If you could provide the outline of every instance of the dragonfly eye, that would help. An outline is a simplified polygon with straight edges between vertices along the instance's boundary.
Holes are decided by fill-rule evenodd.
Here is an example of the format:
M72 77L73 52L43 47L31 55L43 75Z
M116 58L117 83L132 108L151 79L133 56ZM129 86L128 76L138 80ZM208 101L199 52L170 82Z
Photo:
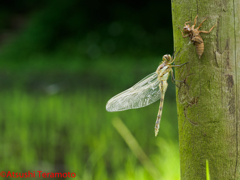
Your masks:
M163 56L163 61L170 61L171 59L171 55L168 54Z

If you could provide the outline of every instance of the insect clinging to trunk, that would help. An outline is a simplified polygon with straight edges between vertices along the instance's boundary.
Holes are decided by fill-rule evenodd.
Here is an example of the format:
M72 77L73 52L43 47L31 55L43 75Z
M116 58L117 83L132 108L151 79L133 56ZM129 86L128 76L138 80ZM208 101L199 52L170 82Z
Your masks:
M179 67L187 64L187 62L183 64L177 65L172 65L176 58L177 54L173 57L167 54L162 57L163 61L158 67L156 71L147 76L132 87L113 97L108 101L106 106L106 110L110 112L121 111L129 109L134 109L144 107L149 105L160 99L160 103L157 118L155 125L155 136L157 136L159 130L162 113L164 97L168 86L167 80L171 73L173 83L175 81L186 83L185 81L179 81L174 79L173 71L172 67Z
M204 19L196 29L194 29L198 15L197 15L194 20L194 25L190 26L189 23L192 21L185 22L184 27L182 32L181 30L182 35L184 38L189 37L191 41L195 45L197 54L198 54L199 59L200 59L204 51L204 43L202 37L201 38L200 33L210 33L217 24L212 27L209 31L201 31L199 30L203 23L207 18ZM185 34L187 35L184 35Z

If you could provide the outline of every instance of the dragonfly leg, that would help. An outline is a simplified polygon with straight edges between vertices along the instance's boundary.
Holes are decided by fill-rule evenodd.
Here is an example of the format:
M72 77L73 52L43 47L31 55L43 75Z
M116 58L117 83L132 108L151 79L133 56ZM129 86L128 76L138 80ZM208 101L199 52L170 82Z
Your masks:
M172 53L172 57L175 57L176 49L175 47L173 54ZM178 52L177 51L177 53L178 53ZM172 62L173 62L173 61L172 60Z
M173 57L174 57L172 61L171 60L170 64L174 62L177 56L181 49L181 47L178 52L175 54L176 49L175 51L174 49Z
M178 65L171 65L171 67L180 67L188 63L187 61L186 63L185 63Z
M210 33L217 24L216 24L208 31L199 31L199 33Z
M200 29L201 25L202 27L203 22L207 20L207 18L206 18L200 23L199 27L196 28L197 30Z
M191 21L187 21L187 23L186 21L184 25L187 26L187 24L191 23Z
M181 88L174 82L176 81L182 83L183 83L187 86L189 85L186 83L186 79L182 81L180 80L176 80L174 77L173 70L171 70L171 78L173 83L179 88Z
M197 15L194 20L194 22L193 29L195 27L198 15Z
M176 54L176 49L175 47L172 57L174 57L175 52Z
M171 70L171 77L172 81L175 85L176 86L179 88L181 88L174 82L177 81L179 82L179 80L176 80L174 77L173 70ZM180 82L181 82L181 81L180 80Z

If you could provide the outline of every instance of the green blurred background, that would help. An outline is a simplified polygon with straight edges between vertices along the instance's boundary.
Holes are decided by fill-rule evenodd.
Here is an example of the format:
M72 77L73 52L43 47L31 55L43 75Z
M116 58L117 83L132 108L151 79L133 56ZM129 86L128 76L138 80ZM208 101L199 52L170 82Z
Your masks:
M20 0L3 0L0 7L0 129L0 171L25 172L29 171L58 172L75 172L77 176L73 179L89 180L94 179L140 180L154 179L131 150L111 122L115 117L119 117L131 132L157 170L160 179L168 180L180 178L178 146L178 139L177 116L175 100L175 88L171 81L166 94L160 131L158 136L154 138L154 128L159 102L144 108L113 113L109 113L105 109L106 102L113 96L130 87L147 75L155 71L164 54L173 54L173 42L171 12L171 1L151 1L93 0L84 1L78 0Z

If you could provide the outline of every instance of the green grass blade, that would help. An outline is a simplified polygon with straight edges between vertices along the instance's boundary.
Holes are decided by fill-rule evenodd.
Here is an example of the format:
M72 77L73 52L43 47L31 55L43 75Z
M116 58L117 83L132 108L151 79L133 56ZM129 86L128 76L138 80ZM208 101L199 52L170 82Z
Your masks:
M208 160L206 160L206 180L210 180L210 178L209 165Z

